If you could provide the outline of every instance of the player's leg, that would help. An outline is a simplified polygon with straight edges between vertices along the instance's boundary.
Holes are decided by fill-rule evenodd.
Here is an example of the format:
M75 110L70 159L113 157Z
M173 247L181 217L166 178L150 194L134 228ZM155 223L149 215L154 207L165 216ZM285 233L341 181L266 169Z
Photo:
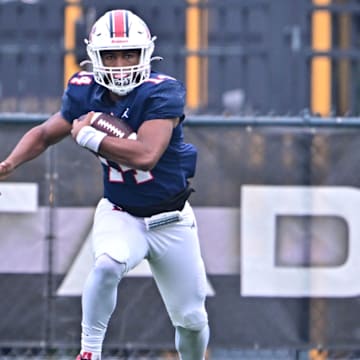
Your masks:
M117 300L117 287L126 270L126 264L117 262L106 254L102 254L96 260L94 266L86 280L82 296L82 336L81 343L82 353L92 353L92 359L100 359L102 345L109 320L115 308Z
M87 354L91 354L91 360L96 360L101 359L101 355L102 345L110 318L115 308L117 301L117 291L119 282L126 272L138 264L144 257L147 253L147 245L142 233L143 229L143 224L137 219L126 213L117 210L113 210L113 206L106 200L101 200L96 210L93 229L93 249L96 260L92 269L86 281L82 297L82 323L81 350L82 358L86 359Z
M209 340L209 331L207 313L205 308L206 290L206 275L199 244L196 223L191 207L187 204L182 213L184 218L181 222L149 232L150 244L150 256L149 261L156 282L172 322L176 329L175 344L182 360L203 360Z
M177 326L175 336L175 342L176 348L182 360L199 359L204 359L205 354L209 338L209 326L207 325L200 330L192 330Z

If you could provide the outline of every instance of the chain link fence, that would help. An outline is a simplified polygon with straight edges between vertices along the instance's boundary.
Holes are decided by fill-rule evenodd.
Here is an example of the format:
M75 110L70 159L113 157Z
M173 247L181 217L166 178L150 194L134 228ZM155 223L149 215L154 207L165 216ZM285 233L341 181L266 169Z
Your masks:
M339 294L335 286L322 296L311 296L311 288L302 288L308 295L283 296L283 287L275 288L279 295L250 296L245 294L242 285L247 275L244 267L248 256L243 245L247 235L239 230L245 225L243 213L251 210L241 198L249 185L264 188L308 187L333 189L336 196L342 197L343 189L353 189L354 197L350 202L343 199L351 213L358 212L356 190L360 185L358 153L360 138L358 131L360 123L357 118L320 118L307 115L300 117L188 117L185 128L185 139L198 147L199 159L196 177L192 181L196 191L191 200L198 218L201 243L208 276L208 309L212 331L208 360L257 359L282 360L359 359L359 298L355 290L348 294ZM21 167L5 182L0 183L1 200L0 277L0 359L74 359L79 348L81 314L80 303L81 287L91 262L87 246L94 208L102 192L100 165L93 155L80 148L69 138L51 148L37 159ZM141 272L125 278L120 285L120 298L105 341L104 359L175 359L172 328L150 273L142 268ZM313 269L337 270L356 260L357 238L351 235L358 230L350 218L339 216L335 207L334 216L297 218L291 214L278 216L275 229L274 263L284 271L295 269ZM47 115L0 114L1 159L5 157L26 130L45 119ZM38 189L35 209L28 209L28 193L18 186L35 183ZM23 196L10 202L6 197L14 192ZM356 284L355 274L347 273L349 284ZM261 211L272 208L272 203L264 202ZM291 200L279 197L277 203L287 203ZM258 221L259 230L264 222Z

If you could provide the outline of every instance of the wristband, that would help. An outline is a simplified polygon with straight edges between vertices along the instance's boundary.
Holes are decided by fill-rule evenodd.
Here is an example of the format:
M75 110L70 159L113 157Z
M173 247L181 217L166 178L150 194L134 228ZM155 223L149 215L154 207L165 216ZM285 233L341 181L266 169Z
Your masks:
M107 134L98 130L97 130L91 126L85 126L80 129L80 130L76 137L76 141L79 145L88 149L96 153L97 153L99 148L102 141L107 135Z

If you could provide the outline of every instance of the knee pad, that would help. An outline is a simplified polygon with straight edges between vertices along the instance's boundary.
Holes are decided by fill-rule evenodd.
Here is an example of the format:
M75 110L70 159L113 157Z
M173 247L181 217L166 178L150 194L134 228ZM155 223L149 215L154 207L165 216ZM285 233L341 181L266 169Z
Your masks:
M208 320L207 313L204 308L201 310L194 310L194 311L183 314L177 313L179 314L172 314L172 321L174 326L177 327L179 326L186 329L194 331L200 331L208 324Z
M105 280L108 279L112 279L118 281L120 281L122 277L123 277L126 270L126 265L122 263L120 263L116 261L106 254L102 254L104 255L101 255L96 259L95 264L94 271Z

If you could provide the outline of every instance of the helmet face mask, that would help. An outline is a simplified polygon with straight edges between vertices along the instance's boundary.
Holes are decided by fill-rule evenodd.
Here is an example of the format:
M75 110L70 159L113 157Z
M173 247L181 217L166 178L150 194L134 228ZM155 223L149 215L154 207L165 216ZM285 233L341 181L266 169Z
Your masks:
M149 78L151 69L151 57L154 50L154 43L155 37L151 37L150 32L146 24L137 16L131 12L126 10L114 10L106 13L93 25L87 45L87 52L93 67L94 78L97 83L107 88L116 94L122 96L127 94L142 83ZM135 65L131 66L114 67L104 66L101 54L104 51L118 51L121 50L139 50L139 63Z

